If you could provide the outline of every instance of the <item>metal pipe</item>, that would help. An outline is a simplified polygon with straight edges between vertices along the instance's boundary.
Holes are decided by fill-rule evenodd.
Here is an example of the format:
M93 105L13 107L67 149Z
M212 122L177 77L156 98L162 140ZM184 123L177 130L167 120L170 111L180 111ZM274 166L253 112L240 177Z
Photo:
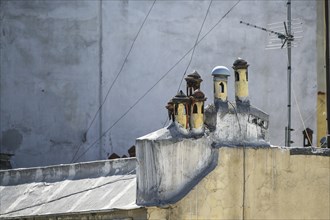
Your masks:
M287 41L288 62L287 71L288 95L288 116L287 135L287 141L286 146L290 148L291 140L291 96L291 41L292 39L290 38L291 34L291 0L288 0L287 3L287 33L289 37Z
M327 147L330 148L330 131L329 133L330 127L330 122L329 118L330 112L330 94L329 96L330 88L330 69L329 65L330 61L329 52L330 48L329 29L329 5L328 0L324 0L325 4L325 25L326 43L325 47L326 51L325 53L326 61L326 86L327 106Z

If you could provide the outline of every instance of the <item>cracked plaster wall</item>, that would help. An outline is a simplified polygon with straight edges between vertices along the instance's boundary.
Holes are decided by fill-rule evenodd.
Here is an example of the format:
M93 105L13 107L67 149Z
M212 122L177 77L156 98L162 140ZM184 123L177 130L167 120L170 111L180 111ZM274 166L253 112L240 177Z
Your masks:
M218 166L208 175L191 191L183 199L176 203L167 207L162 208L152 207L148 208L148 220L187 219L243 219L243 211L245 219L329 219L330 215L330 187L329 183L330 173L330 157L324 156L298 155L290 155L290 150L273 147L270 148L246 148L245 153L245 185L243 179L243 160L244 153L243 148L220 148ZM245 191L244 196L244 210L243 207L243 191Z
M217 150L211 147L210 139L201 138L199 139L184 139L181 141L175 142L172 140L137 140L137 159L139 165L137 171L137 204L142 206L146 205L155 204L161 205L175 202L182 198L182 197L209 172L216 166L217 160Z

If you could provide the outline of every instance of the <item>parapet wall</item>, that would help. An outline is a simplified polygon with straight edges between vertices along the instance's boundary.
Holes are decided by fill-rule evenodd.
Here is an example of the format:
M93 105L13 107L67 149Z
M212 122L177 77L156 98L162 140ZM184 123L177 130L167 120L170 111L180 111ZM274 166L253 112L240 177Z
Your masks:
M183 219L304 219L330 219L330 164L329 149L319 149L316 153L313 149L299 148L282 148L278 147L258 148L242 148L224 147L218 149L218 166L200 182L182 199L178 202L164 209L153 207L148 208L149 219Z
M136 158L129 158L125 159L107 160L72 164L43 167L16 169L0 171L0 186L15 185L34 182L55 182L62 181L66 179L75 180L73 179L96 178L101 176L120 175L129 173L131 174L135 174L136 164Z
M180 141L168 140L147 140L142 138L137 140L137 157L139 165L137 171L137 204L143 206L158 206L172 204L178 201L183 197L210 172L217 166L218 156L217 149L212 147L210 140L205 138L195 139L184 139Z

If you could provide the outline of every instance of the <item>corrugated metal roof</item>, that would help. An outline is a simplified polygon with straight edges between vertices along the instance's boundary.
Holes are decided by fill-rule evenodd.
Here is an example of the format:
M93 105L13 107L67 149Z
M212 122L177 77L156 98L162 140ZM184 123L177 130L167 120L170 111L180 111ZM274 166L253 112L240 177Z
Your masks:
M0 172L0 218L15 217L21 217L83 213L103 212L113 210L124 210L140 208L136 203L136 159L120 159L108 161L103 161L38 168L13 170Z

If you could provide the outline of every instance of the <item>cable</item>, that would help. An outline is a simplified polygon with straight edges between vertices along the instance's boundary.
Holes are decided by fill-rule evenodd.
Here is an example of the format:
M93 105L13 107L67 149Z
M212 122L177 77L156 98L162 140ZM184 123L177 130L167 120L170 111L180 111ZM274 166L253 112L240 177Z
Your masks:
M322 105L321 103L317 106L315 111L311 111L305 119L302 118L302 116L296 97L295 91L296 90L292 89L293 90L295 102L297 106L301 121L302 121L303 126L304 130L306 130L305 123L306 122L308 121L315 116L315 112L317 112ZM301 129L295 129L295 130L291 132L292 136L298 131ZM279 146L283 146L283 141L278 145ZM295 72L293 71L292 73L294 74ZM309 137L307 138L309 139ZM310 141L312 140L310 140L308 140ZM318 139L317 141L319 141ZM311 143L313 142L309 142Z
M163 79L180 63L193 49L193 47L187 51L167 72L163 74L159 80L142 95L128 110L111 125L99 138L90 145L87 148L78 158L74 160L74 162L80 159L85 153L89 151L91 147L95 145L105 134L109 131L124 117L129 113L131 109L135 107L154 87ZM196 45L198 45L214 28L221 23L221 22L237 5L241 0L238 0L218 21L197 43Z
M154 0L153 3L144 19L135 37L127 54L126 55L124 60L119 71L118 72L114 80L110 86L105 97L103 101L99 107L92 120L85 133L86 133L87 136L87 133L91 127L95 120L98 114L103 106L109 95L114 85L122 71L132 50L135 43L141 31L155 4L156 0ZM82 142L79 146L72 159L71 162L71 164L79 151L83 143Z
M173 66L151 87L130 107L129 108L126 112L115 121L102 135L87 148L78 158L73 161L75 162L81 158L84 154L88 152L90 148L96 144L105 134L109 131L125 116L129 113L131 109L135 107L152 89L163 79L164 79L167 74L179 63L183 60L183 59L189 52L183 57Z
M322 103L321 103L317 106L316 110L314 110L307 114L305 114L310 116L308 117L307 117L303 120L306 122L310 120L310 119L314 117L315 112L319 110L318 109L322 106ZM280 144L276 144L279 146L283 146L284 142L283 140ZM299 130L301 129L296 129L291 133L294 134Z
M293 93L295 102L297 106L298 112L303 125L304 131L305 133L306 131L306 127L301 113L299 105L297 101L295 91L293 87L292 89ZM312 140L311 142L309 135L306 134L308 140L310 144L312 144Z
M211 29L200 39L196 45L197 46L212 30L213 32L213 30L217 25L221 23L224 18L236 7L241 0L238 0L225 14L221 17L215 25L213 25ZM192 48L187 52L189 52L194 48Z
M204 25L207 17L209 13L210 8L213 0L210 0L210 2L206 13L203 21L197 36L193 49L191 57L187 66L182 77L178 88L178 93L180 90L180 88L182 84L184 77L185 76L188 69L192 61L197 43L199 38Z
M214 0L210 0L210 4L209 5L205 16L201 26L195 42L192 53L190 60L186 68L182 77L178 88L178 93L179 91L181 86L185 75L186 75L186 73L192 61L194 55L195 49L197 45L199 38L205 22L209 12L211 5L213 1ZM167 118L163 124L162 128L163 127L165 127L167 123L167 122L169 119Z
M78 158L74 160L74 162L80 159L83 155L89 151L91 147L95 145L100 139L118 123L122 118L128 114L130 110L138 104L154 87L180 63L190 52L194 48L192 48L186 52L184 56L175 63L159 80L141 96L127 111L110 126L100 137L89 146L87 148ZM200 39L196 45L197 45L223 20L236 6L241 0L238 0L227 12L224 16L222 16L216 24Z
M120 177L114 180L104 183L100 185L83 190L82 190L72 193L63 196L57 197L59 198L52 199L46 202L42 202L32 205L22 208L11 211L4 213L0 214L0 216L1 216L17 212L22 211L27 209L36 207L54 202L72 196L85 192L97 189L110 184L113 183L117 182L121 180L127 180L135 178L136 177L132 177L124 178L127 176L133 173L138 167L137 165L137 167Z

